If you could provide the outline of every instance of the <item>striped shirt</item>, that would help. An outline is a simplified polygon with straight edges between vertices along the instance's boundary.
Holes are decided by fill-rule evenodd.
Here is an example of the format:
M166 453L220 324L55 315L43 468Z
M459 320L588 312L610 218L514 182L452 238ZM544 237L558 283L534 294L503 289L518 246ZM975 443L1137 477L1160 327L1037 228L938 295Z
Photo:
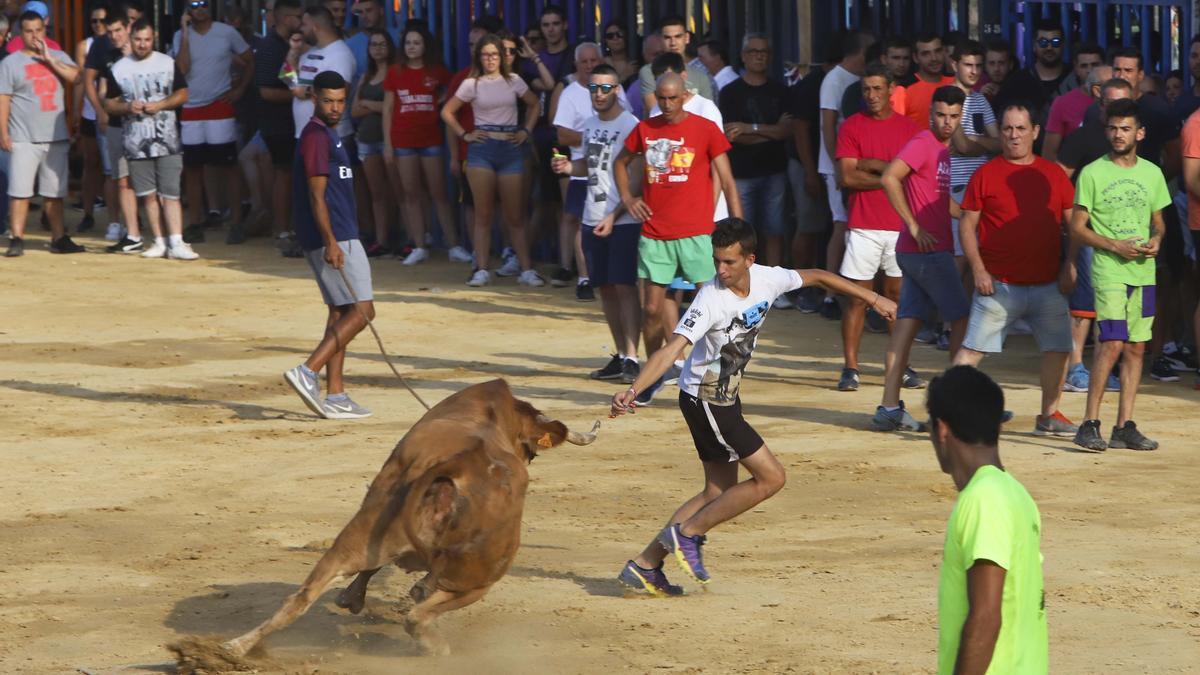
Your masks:
M969 136L987 136L986 126L996 124L996 118L991 106L984 95L976 92L967 95L963 108L961 122L963 132ZM977 169L989 161L993 156L987 153L976 156L965 156L951 155L951 187L965 186Z

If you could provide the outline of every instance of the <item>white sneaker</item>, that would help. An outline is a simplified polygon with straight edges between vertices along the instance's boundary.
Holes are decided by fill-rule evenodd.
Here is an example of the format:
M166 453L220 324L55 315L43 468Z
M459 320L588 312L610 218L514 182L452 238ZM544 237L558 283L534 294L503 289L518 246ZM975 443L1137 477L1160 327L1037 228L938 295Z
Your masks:
M455 246L448 250L448 257L451 262L466 263L470 263L474 262L473 256L461 246Z
M125 229L123 225L117 222L110 222L106 230L105 239L108 241L119 241L125 234Z
M166 244L156 242L140 254L142 258L162 258L166 256L168 251Z
M480 287L490 284L490 273L486 270L480 269L475 271L467 282L467 286Z
M518 279L518 283L525 286L534 287L541 287L545 285L545 281L537 271L530 269L521 272Z
M429 256L427 248L419 247L413 249L407 257L402 262L403 265L415 265L428 259Z
M503 277L518 276L521 272L519 261L517 257L514 255L504 259L503 265L497 270L496 274Z
M182 260L194 260L200 257L187 243L181 243L168 249L167 257L171 259Z
M784 310L793 308L794 304L788 299L786 295L780 295L775 300L772 306L776 309Z

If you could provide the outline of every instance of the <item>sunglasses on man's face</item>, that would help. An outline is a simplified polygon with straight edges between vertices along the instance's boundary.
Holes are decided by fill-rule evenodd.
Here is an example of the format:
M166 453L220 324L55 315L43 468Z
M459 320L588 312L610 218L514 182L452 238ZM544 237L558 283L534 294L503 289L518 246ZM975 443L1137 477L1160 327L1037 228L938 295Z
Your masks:
M189 7L193 9L204 8L208 8L209 4L208 0L191 0L188 4Z
M589 92L594 93L600 92L607 95L608 94L615 90L618 85L614 84L602 84L592 83L588 85Z
M1062 46L1063 42L1063 38L1059 37L1053 38L1040 38L1036 41L1039 48L1047 48L1052 47L1057 48Z

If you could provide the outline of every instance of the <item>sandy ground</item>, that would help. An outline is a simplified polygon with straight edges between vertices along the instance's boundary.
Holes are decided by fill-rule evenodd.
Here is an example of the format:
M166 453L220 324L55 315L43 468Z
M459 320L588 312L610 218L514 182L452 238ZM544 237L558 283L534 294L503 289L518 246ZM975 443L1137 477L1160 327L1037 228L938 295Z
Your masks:
M171 671L164 645L187 634L235 636L268 616L297 585L357 506L369 481L421 409L395 381L366 335L353 345L347 374L351 391L377 415L359 422L316 421L282 382L281 373L301 360L320 335L325 312L303 262L283 259L261 239L237 248L212 243L196 247L205 259L191 264L103 254L50 256L35 231L25 258L0 262L5 320L0 328L0 457L0 673ZM798 312L773 312L743 388L747 414L789 470L789 484L775 499L711 534L706 561L715 578L710 589L667 601L622 598L612 579L676 505L700 486L700 469L671 395L632 417L606 423L595 446L548 451L532 465L522 550L511 572L483 601L440 621L455 655L422 657L399 624L411 580L388 569L373 581L364 615L353 617L333 606L331 589L297 624L267 640L269 655L286 670L342 673L811 672L929 672L936 659L936 586L944 524L956 495L923 436L878 435L865 429L880 392L883 338L866 336L863 388L855 394L833 391L841 357L836 325ZM984 364L1003 384L1017 417L1003 438L1003 457L1041 507L1052 670L1061 673L1195 672L1200 661L1200 458L1195 433L1197 400L1190 383L1145 383L1136 420L1163 444L1157 453L1079 454L1067 442L1029 435L1037 402L1031 338L1015 337L1007 354ZM469 384L504 376L521 398L582 429L604 413L614 385L590 382L585 373L605 362L609 340L596 304L577 304L568 290L519 290L510 279L478 291L463 286L467 268L450 264L440 260L411 270L390 259L375 264L379 328L423 395L435 401ZM926 375L944 366L944 353L918 346L913 364ZM1083 395L1066 393L1062 410L1081 418ZM909 407L920 412L924 396L913 391Z

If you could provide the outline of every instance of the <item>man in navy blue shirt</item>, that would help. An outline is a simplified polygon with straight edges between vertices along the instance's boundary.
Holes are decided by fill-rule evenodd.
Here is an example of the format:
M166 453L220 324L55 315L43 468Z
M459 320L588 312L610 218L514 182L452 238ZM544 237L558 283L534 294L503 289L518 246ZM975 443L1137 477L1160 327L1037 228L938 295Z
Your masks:
M351 400L344 390L342 376L346 347L367 326L364 317L375 318L369 261L357 233L357 220L351 159L335 129L346 109L347 83L335 70L319 73L313 83L314 114L301 133L293 166L293 209L296 237L314 274L329 312L324 338L306 362L286 372L284 378L314 413L326 419L356 419L370 416L371 412ZM322 401L318 374L322 368L326 368L327 396Z

